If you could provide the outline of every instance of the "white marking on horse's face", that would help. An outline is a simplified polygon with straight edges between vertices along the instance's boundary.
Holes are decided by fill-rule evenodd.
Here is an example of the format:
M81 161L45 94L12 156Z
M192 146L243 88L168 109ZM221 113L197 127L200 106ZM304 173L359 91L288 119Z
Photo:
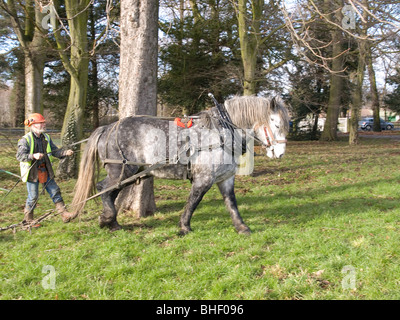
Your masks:
M271 117L269 121L269 125L273 136L271 136L265 125L259 127L256 133L257 137L266 145L271 145L265 149L267 149L266 154L269 158L274 159L281 158L284 154L286 150L286 142L278 142L287 139L283 129L281 131L282 121L280 115L276 113L271 115Z

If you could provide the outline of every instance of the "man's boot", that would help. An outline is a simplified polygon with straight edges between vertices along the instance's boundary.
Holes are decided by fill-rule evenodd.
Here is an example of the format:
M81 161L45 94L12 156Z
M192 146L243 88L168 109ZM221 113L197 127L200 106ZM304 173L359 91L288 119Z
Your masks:
M24 218L23 223L26 224L27 224L33 221L34 215L34 211L33 209L29 209L25 207L24 210Z
M64 223L67 223L76 218L77 214L78 213L71 213L66 210L65 205L63 201L60 201L55 204L57 212L60 214L62 219Z

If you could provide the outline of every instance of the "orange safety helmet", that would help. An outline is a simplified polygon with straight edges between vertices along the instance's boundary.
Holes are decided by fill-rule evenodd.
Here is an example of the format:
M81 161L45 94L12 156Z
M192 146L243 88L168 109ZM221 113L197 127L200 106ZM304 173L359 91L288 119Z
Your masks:
M45 118L40 114L38 113L34 113L30 115L24 122L25 125L30 127L33 124L38 123L42 123L46 122Z

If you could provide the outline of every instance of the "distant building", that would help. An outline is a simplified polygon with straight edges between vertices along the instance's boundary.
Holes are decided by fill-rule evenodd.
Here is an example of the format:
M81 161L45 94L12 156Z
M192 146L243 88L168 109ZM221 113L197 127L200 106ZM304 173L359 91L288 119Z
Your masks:
M380 117L383 119L387 121L399 121L399 114L398 116L396 112L393 112L389 109L381 106L380 111ZM364 105L361 109L360 119L373 117L373 112L372 108L370 104Z

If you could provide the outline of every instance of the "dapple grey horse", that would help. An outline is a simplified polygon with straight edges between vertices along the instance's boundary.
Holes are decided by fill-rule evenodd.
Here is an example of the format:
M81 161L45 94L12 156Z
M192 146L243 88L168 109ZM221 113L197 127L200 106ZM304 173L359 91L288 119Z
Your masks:
M286 151L286 137L289 127L289 117L287 108L280 98L267 98L251 96L243 96L226 100L223 106L230 118L233 132L226 129L215 107L191 117L192 127L179 126L174 122L162 118L142 116L126 117L113 124L97 128L91 135L86 146L81 160L79 176L75 188L75 195L71 205L77 215L81 212L88 198L97 190L101 195L103 211L99 219L101 228L107 226L113 231L121 228L117 221L117 212L114 202L122 188L134 182L125 183L126 179L145 171L144 178L150 176L171 179L190 179L192 184L188 200L180 219L180 233L185 234L191 231L190 222L194 211L203 197L213 184L217 184L238 233L249 234L250 230L240 216L234 191L234 181L242 151L243 140L256 139L266 147L268 158L280 158ZM102 161L107 173L106 178L96 184L96 162Z

